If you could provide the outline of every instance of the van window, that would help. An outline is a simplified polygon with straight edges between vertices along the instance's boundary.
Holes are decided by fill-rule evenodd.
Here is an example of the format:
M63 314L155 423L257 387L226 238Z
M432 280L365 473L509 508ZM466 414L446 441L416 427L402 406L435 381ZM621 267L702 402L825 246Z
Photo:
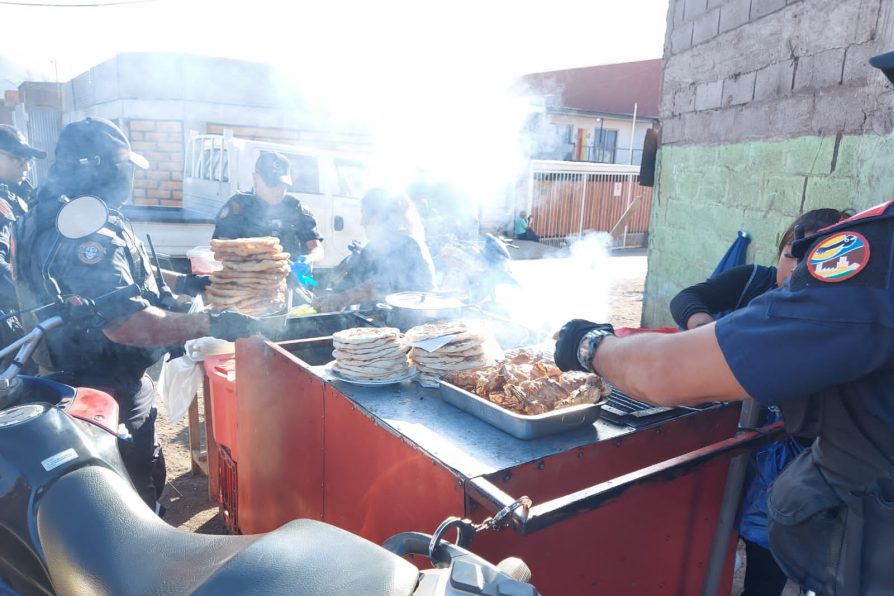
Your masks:
M344 159L334 159L337 183L336 195L355 198L361 198L365 190L366 166L360 162Z
M228 152L221 139L199 137L193 140L189 145L188 151L186 176L199 179L228 182Z
M287 154L290 164L290 172L293 183L289 190L297 193L316 194L320 194L319 173L319 165L316 157L303 155Z

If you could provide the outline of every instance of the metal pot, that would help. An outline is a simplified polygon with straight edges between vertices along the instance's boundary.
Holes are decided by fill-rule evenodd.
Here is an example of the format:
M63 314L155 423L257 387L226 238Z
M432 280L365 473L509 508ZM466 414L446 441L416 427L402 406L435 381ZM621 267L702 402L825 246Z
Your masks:
M463 313L463 303L458 298L446 296L430 292L421 292L411 291L397 293L386 296L384 305L380 305L386 324L404 331L415 326L436 321L461 318Z

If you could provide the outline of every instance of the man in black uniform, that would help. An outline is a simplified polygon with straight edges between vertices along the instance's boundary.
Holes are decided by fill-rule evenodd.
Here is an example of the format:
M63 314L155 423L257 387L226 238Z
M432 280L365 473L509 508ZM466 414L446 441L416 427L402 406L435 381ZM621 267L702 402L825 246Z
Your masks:
M18 303L10 261L10 247L12 227L16 219L22 217L27 210L32 191L28 178L34 158L44 159L47 153L30 146L22 133L10 125L0 125L0 318L0 344L7 345L22 336L22 328L18 317L6 315L18 311ZM5 368L6 361L0 364L0 368ZM12 356L5 360L12 360Z
M43 346L35 355L43 373L72 385L94 387L111 393L118 403L122 420L132 436L131 442L121 444L122 456L135 487L149 507L156 507L164 482L163 461L154 444L154 387L145 372L165 351L165 346L182 344L186 340L209 335L230 340L251 334L255 328L253 318L231 311L215 315L168 312L159 307L165 304L146 251L119 210L132 191L134 166L145 168L149 165L143 157L132 152L128 139L114 123L101 118L90 118L69 124L62 130L55 151L55 162L29 213L18 221L15 229L16 247L14 258L19 299L23 309L51 303L58 294L95 298L134 285L140 290L137 297L104 300L95 322L71 322L47 334ZM85 194L101 198L110 210L106 225L93 235L78 239L64 239L55 227L56 216L63 204ZM32 313L25 318L29 328L39 320ZM42 310L40 314L44 319L50 311Z
M719 321L677 334L643 334L622 338L614 337L612 327L573 319L557 334L556 361L560 368L596 371L624 393L651 403L670 406L752 398L764 405L780 405L789 433L814 437L816 441L784 470L770 489L768 508L770 549L787 576L824 596L883 595L894 594L894 291L894 200L864 212L794 243L791 254L800 260L786 286L766 293ZM894 52L870 60L894 82Z
M255 193L238 193L229 199L219 212L213 237L231 239L253 237L274 236L279 238L285 252L290 253L293 261L302 256L308 263L317 263L323 259L322 239L316 229L316 221L310 212L303 207L297 197L285 192L292 183L288 158L281 154L272 152L262 152L256 162L253 177Z

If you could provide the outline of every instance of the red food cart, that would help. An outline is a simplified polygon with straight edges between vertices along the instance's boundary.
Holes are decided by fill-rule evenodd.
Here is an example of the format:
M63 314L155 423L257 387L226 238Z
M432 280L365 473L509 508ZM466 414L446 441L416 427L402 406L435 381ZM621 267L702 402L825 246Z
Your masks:
M442 401L439 390L424 388L412 382L373 387L350 384L332 377L324 365L331 359L331 337L276 343L254 338L236 342L235 440L238 445L238 461L227 460L227 478L221 477L221 493L233 530L245 533L269 531L294 518L321 519L378 543L403 530L431 532L449 515L480 522L520 496L531 498L532 507L513 512L516 529L479 533L471 548L494 562L508 556L522 557L533 571L533 582L543 594L702 594L730 462L745 441L736 437L739 404L718 404L698 409L653 409L618 413L609 421L605 415L594 424L534 440L520 440ZM734 542L727 541L719 593L730 594Z

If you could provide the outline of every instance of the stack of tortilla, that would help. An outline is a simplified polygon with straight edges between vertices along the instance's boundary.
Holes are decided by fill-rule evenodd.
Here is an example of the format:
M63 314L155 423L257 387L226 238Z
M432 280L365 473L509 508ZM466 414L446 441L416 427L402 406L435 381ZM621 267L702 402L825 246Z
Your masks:
M358 381L384 381L406 377L410 366L407 356L408 348L401 339L399 329L386 327L382 328L373 327L361 328L357 327L333 333L333 342L335 363L333 369L339 375L345 378Z
M216 260L222 263L223 268L212 273L210 286L206 289L206 295L214 309L236 309L248 315L259 316L282 311L285 306L286 290L286 278L290 271L289 253L284 253L277 237L257 237L236 239L212 239L211 244Z
M425 324L409 329L405 335L405 343L413 346L410 352L410 358L420 372L417 381L422 385L428 387L436 387L442 375L448 372L478 368L492 363L492 359L487 356L484 349L485 336L480 332L459 321L442 322Z

